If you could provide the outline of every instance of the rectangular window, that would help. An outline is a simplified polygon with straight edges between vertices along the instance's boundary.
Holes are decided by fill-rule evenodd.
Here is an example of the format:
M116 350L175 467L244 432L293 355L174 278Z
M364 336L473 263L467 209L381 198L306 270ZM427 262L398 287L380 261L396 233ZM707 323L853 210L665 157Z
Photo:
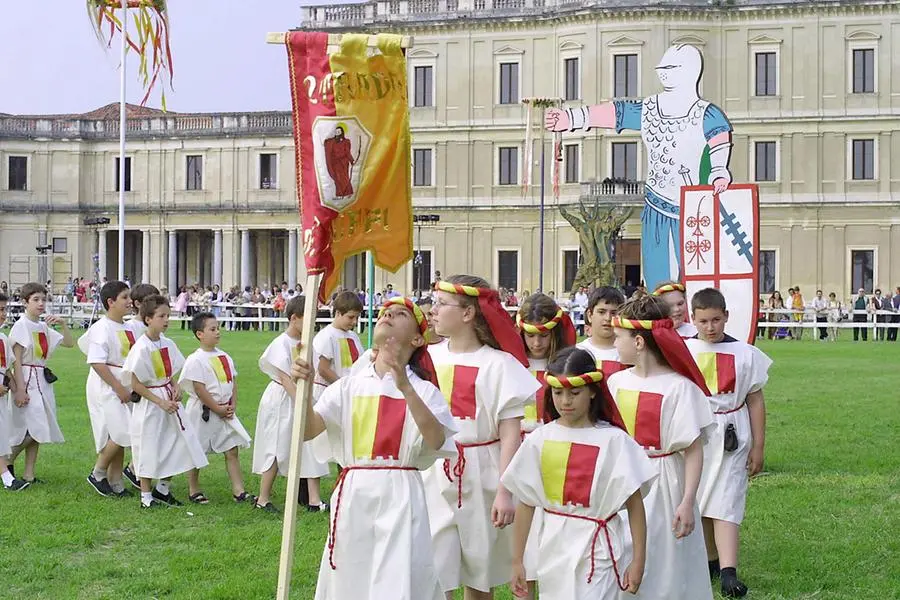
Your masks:
M8 159L8 190L25 191L27 186L27 157L21 156L10 156Z
M188 155L186 158L186 190L202 190L202 185L203 157L199 155Z
M124 191L131 191L131 157L125 157L125 164ZM120 157L115 157L115 191L120 191Z
M777 252L774 250L762 250L760 253L759 266L759 294L772 294L776 290L777 274Z
M757 52L755 56L756 65L755 66L756 79L755 86L755 96L775 96L777 93L776 87L777 81L777 56L775 52Z
M853 93L875 93L875 50L871 48L867 49L853 49Z
M432 186L432 149L413 149L414 186Z
M518 250L497 250L498 272L498 287L510 290L518 290Z
M259 155L259 189L276 189L277 185L277 155L273 153L265 153Z
M632 182L637 180L637 142L618 142L612 144L612 178Z
M563 274L564 278L563 285L563 289L567 292L572 291L579 266L579 250L563 250Z
M874 171L875 163L874 151L875 141L872 139L860 139L852 141L852 178L855 180L873 180L875 177Z
M67 253L67 238L59 237L53 237L52 240L52 253Z
M499 147L499 172L498 185L516 185L518 181L517 173L518 161L517 155L518 151L517 147Z
M519 63L500 63L500 87L499 100L500 104L517 104L519 101L519 93L518 89L519 83Z
M416 250L413 261L413 286L414 290L422 291L430 289L431 284L432 262L432 255L431 250Z
M874 250L851 250L851 289L855 292L861 288L870 294L874 292Z
M564 60L565 86L565 100L572 101L579 99L579 58L568 58Z
M762 142L755 142L755 181L760 182L773 182L777 180L776 171L776 142L772 141L764 141Z
M433 66L416 66L414 69L414 107L428 107L433 106L432 90L433 80Z
M565 163L565 183L579 183L579 146L576 144L567 144L565 147L564 159Z
M638 54L621 54L614 56L614 97L618 98L627 97L636 97L638 94L637 84L638 74Z

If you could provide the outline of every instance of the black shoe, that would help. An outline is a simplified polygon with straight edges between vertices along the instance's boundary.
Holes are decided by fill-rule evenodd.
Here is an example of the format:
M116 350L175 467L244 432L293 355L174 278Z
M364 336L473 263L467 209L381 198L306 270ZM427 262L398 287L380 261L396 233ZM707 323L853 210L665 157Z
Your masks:
M166 504L170 506L181 506L184 504L177 500L170 491L169 493L164 495L155 488L152 491L153 498Z
M748 591L747 586L737 579L734 567L729 569L723 569L721 575L721 591L723 596L727 598L740 598L746 595Z
M126 466L123 470L123 475L131 484L135 489L140 489L140 482L138 478L130 468Z
M261 505L254 501L253 506L254 510L258 509L266 512L272 514L280 514L280 511L276 508L272 502L268 502L264 505Z
M141 509L147 509L162 508L168 506L164 503L154 498L151 500L150 504L145 504L142 502L140 503Z
M114 492L115 497L120 498L130 498L135 496L134 492L128 489L122 489L122 490L118 492Z
M109 497L115 495L115 493L106 479L96 479L93 474L90 474L87 479L88 482L98 494L105 497Z
M42 480L36 477L30 480L24 479L23 480L30 484L44 484L47 482L44 480Z
M8 486L4 486L6 490L13 491L20 491L28 487L30 483L24 480L18 479L14 479L12 483Z
M233 498L236 503L252 502L251 503L255 504L257 500L257 497L245 491L238 495L233 495Z
M327 503L322 502L318 505L307 505L307 512L329 512L330 508Z
M720 575L720 564L718 560L708 561L708 563L710 578L719 577Z
M14 478L15 478L15 474L14 465L12 464L10 464L7 469Z

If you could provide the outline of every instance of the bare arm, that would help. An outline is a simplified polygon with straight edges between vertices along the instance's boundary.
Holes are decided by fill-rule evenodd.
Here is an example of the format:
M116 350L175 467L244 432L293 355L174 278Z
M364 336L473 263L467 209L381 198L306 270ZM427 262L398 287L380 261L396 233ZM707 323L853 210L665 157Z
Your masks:
M306 418L304 436L305 441L312 440L320 434L325 431L325 424L324 420L319 414L314 411L313 406L312 397L311 396L306 399ZM296 385L289 375L279 371L280 381L286 392L292 399L296 399L297 389Z
M60 343L61 346L70 348L75 346L75 340L65 320L55 315L47 315L45 318L45 323L50 327L59 326L59 332L63 338Z
M647 527L645 509L640 488L628 498L625 505L628 512L629 525L633 543L633 558L626 571L624 584L629 592L633 594L637 592L641 582L645 567Z
M751 477L757 474L762 470L764 457L766 415L764 397L762 389L749 394L746 401L748 406L752 438L752 445L748 459L748 470Z
M500 451L500 459L499 472L501 476L505 471L519 447L521 442L521 417L502 419L499 423ZM501 483L498 486L498 495L501 491L506 494L510 493Z
M12 381L15 387L14 400L16 406L21 407L26 405L29 400L24 380L22 361L22 357L24 353L24 347L16 342L13 347L13 353L15 361L15 366Z
M224 415L226 407L219 405L209 392L205 384L197 381L192 381L193 390L202 404L216 414L222 416Z
M329 384L333 383L339 379L339 377L333 369L333 365L332 360L324 357L320 357L317 371L319 376L321 377Z
M439 450L443 445L446 438L443 427L421 398L417 393L412 385L407 380L406 384L399 388L405 399L409 410L418 428L422 435L426 445L433 450Z
M526 576L524 566L524 553L532 524L535 508L520 502L516 506L513 536L513 566L510 586L517 597L524 597L527 592Z
M672 526L675 537L680 538L685 537L693 531L695 524L694 510L696 501L696 496L699 485L703 462L702 440L699 436L684 452L685 462L685 485L683 498L676 510Z
M132 372L132 389L143 398L148 401L156 404L168 412L173 412L177 408L175 405L178 401L163 399L158 397L143 384L139 380Z

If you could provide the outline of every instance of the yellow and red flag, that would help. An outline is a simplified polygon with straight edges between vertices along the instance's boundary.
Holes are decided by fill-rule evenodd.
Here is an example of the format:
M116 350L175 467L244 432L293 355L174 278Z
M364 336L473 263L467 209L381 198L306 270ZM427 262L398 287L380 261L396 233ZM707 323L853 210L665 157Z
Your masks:
M32 333L33 343L33 353L35 358L42 359L47 359L49 352L49 348L48 339L46 333L42 331Z
M406 400L383 395L379 397L373 396L359 396L352 399L353 457L372 459L378 458L389 459L399 459L401 441L406 415Z
M599 447L580 443L545 440L541 450L541 472L545 496L552 503L559 505L571 504L589 508L594 475L599 454Z
M360 350L353 339L349 338L340 338L340 355L342 368L350 368L356 361L359 358Z
M121 351L121 355L123 358L127 357L128 353L135 343L135 338L134 333L130 330L121 330L116 333L120 344Z
M154 374L157 379L169 379L172 375L172 367L168 348L165 347L158 350L153 350L151 353L151 361L153 366Z
M663 396L655 393L623 389L619 389L616 393L615 400L620 418L627 433L634 438L636 442L645 448L661 449L661 408Z
M440 389L450 406L451 413L455 418L464 419L476 419L476 381L479 371L478 367L459 365L441 365L436 367L436 371Z
M327 33L295 31L286 35L292 97L297 183L303 232L303 249L308 274L323 273L324 279L318 295L323 301L338 283L344 260L357 253L371 250L376 265L394 272L412 258L411 179L411 157L405 56L401 36L378 34L374 48L369 46L369 36L364 34L342 34L339 47L330 48Z
M735 369L735 356L730 354L711 352L698 353L696 362L706 382L708 388L713 395L732 393L735 391L736 376Z
M223 354L220 354L210 358L209 361L218 381L222 383L231 383L233 380L233 374L229 360L227 356Z

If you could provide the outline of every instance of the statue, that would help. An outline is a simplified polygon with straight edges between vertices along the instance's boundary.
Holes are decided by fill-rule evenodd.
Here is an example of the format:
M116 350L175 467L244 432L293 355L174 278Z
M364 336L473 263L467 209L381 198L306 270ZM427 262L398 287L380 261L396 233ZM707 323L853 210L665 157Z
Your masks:
M581 261L574 283L573 288L607 285L615 285L615 262L612 255L614 246L620 229L632 214L631 208L601 202L598 197L591 201L579 200L578 205L560 205L559 209L561 214L579 234Z

